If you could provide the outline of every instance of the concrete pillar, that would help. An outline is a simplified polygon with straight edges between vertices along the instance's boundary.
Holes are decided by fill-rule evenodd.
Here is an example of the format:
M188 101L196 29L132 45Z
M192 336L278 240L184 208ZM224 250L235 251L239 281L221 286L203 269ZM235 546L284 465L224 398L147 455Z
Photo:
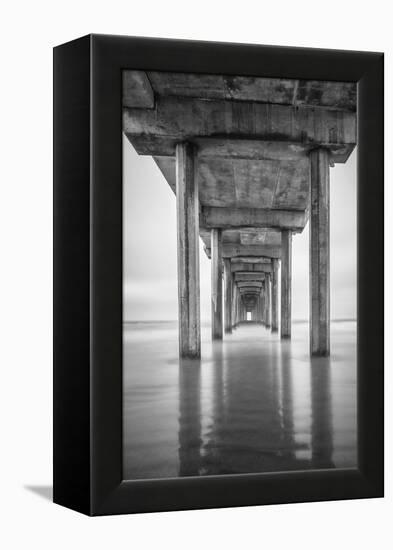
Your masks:
M311 189L310 220L310 353L313 355L328 356L330 352L330 248L329 243L330 237L329 202L329 151L320 148L313 150L310 154L310 185Z
M278 332L278 265L279 259L272 259L271 262L272 267L271 288L271 328L272 332Z
M236 313L237 293L237 289L236 285L234 281L234 276L235 275L231 274L232 294L232 312L231 316L232 328L236 328Z
M235 306L235 324L236 328L239 322L239 315L240 299L239 290L236 284L235 286L236 295Z
M241 298L239 292L239 314L238 323L241 323L243 320L243 311Z
M224 261L225 290L225 304L224 308L225 316L225 333L232 333L232 283L231 262L229 258L225 258Z
M223 322L222 299L222 229L211 229L211 301L212 323L212 339L223 339Z
M265 308L266 313L265 320L266 328L270 328L271 324L271 319L270 302L271 304L270 295L270 273L266 273L265 276L265 287L266 301L265 299L266 309Z
M282 230L281 235L282 246L281 271L281 338L291 338L291 303L292 263L292 234L291 230Z
M178 267L178 296L179 318L179 352L181 357L200 357L200 294L199 271L199 203L197 179L195 175L195 156L194 147L188 143L181 143L176 146L176 191L177 213L177 245Z

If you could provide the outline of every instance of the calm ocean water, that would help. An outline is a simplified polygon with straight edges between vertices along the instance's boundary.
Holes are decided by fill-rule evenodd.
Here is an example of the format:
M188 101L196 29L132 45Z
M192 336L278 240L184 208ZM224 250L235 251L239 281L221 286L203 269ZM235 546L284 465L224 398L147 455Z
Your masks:
M177 322L137 322L124 324L123 404L124 416L124 478L139 479L281 471L305 469L356 467L356 322L333 322L331 329L331 357L310 360L308 349L308 323L294 323L292 340L281 342L278 335L273 335L261 325L243 324L221 342L211 342L209 324L202 327L202 361L179 361Z

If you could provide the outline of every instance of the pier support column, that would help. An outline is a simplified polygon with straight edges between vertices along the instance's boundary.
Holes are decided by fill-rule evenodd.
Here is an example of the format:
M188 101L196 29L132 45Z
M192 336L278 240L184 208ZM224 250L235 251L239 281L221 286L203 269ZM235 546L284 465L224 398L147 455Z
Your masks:
M265 305L266 306L265 311L265 320L266 328L270 328L271 324L271 315L270 306L271 302L270 295L270 273L266 273L265 276L265 292L266 296Z
M281 269L281 338L291 338L291 303L292 263L292 234L291 230L282 230L281 235L282 248Z
M182 357L200 358L200 294L199 271L199 203L197 179L195 175L195 156L194 147L188 143L177 144L176 151L176 191L177 213L177 245L178 267L178 296L179 318L179 352Z
M235 326L237 327L239 323L240 319L240 294L237 285L236 286L236 294L235 313Z
M271 262L272 269L271 286L271 332L278 332L278 265L279 259L272 259Z
M225 258L224 261L225 290L225 305L224 309L225 313L225 333L232 333L232 283L231 262L229 258Z
M236 328L236 311L237 291L236 293L237 288L234 280L234 276L231 272L232 297L232 307L231 320L232 328Z
M310 355L328 356L330 352L330 250L329 246L330 230L329 210L330 206L329 189L329 152L321 147L310 152L310 183L311 189L310 224Z
M223 322L222 299L222 229L211 229L211 301L212 323L212 339L223 339Z

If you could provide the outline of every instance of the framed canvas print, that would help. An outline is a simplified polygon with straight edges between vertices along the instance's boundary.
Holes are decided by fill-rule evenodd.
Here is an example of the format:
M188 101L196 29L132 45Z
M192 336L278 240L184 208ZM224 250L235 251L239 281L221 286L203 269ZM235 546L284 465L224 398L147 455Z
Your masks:
M90 35L54 48L54 502L87 514L95 515L375 497L383 496L383 54L375 53Z

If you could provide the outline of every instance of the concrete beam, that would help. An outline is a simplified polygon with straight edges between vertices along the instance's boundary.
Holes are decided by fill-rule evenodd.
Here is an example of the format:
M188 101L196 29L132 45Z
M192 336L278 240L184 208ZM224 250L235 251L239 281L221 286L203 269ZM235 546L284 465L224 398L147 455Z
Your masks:
M192 141L202 154L198 155L201 161L210 161L210 159L232 160L262 162L291 162L300 161L305 158L314 147L319 145L328 148L331 154L331 162L337 164L346 162L355 147L356 143L316 143L311 141L303 144L297 141L282 142L286 148L281 151L281 158L279 149L270 153L266 151L266 144L270 146L275 141L265 140L256 140L252 136L241 139L242 145L238 153L234 146L237 140L223 140L222 148L218 155L214 156L215 147L208 142L214 138L192 138ZM161 136L141 134L133 135L126 135L139 155L152 155L156 160L173 157L173 152L177 139L170 136ZM302 151L298 154L292 154L288 151L297 149ZM259 148L255 148L256 143L260 144ZM226 145L226 141L231 145Z
M212 339L223 339L223 319L222 296L222 231L219 229L212 229L211 232L211 304L212 326Z
M195 140L198 148L198 158L224 158L252 160L283 160L294 161L307 156L309 149L306 144L295 144L282 141L247 140L224 138L219 139L213 138L200 138Z
M263 281L246 281L242 282L236 282L236 286L237 285L239 289L244 288L262 288L263 283L261 282Z
M154 99L154 93L147 76L144 71L123 71L122 75L123 81L123 93L122 98L124 107L135 108L153 109L155 104Z
M292 233L286 230L282 232L282 248L281 271L281 338L291 338L291 297L292 275Z
M270 259L268 263L264 264L256 263L250 263L234 262L232 259L231 264L231 269L232 273L242 272L253 273L259 273L270 272L271 270Z
M330 248L329 243L330 235L329 164L329 151L322 149L317 149L310 154L311 168L310 172L311 186L310 232L310 351L312 355L328 356L330 352Z
M267 103L291 105L309 105L315 107L327 107L351 111L356 111L356 83L348 82L314 81L264 77L214 74L179 73L148 71L148 76L151 83L158 95L163 96L173 95L185 97L195 97L209 100L214 99L229 99L237 101L251 101Z
M198 150L198 158L202 159L215 158L247 160L282 161L297 161L308 156L314 145L312 144L281 141L275 141L244 139L234 139L222 138L218 139L212 138L199 138L195 139ZM346 162L342 159L347 158L351 149L348 145L336 144L331 144L330 149L331 155L335 162Z
M236 282L247 281L260 281L264 280L265 276L265 274L261 272L238 272L234 274L234 277Z
M277 210L241 208L208 207L204 206L201 211L200 222L201 227L210 228L215 227L225 229L229 229L244 228L242 229L255 228L290 229L295 232L301 232L307 221L307 212L303 211Z
M198 163L198 182L200 190L200 200L203 205L209 207L234 208L289 211L307 211L309 204L309 159L307 158L296 161L264 161L229 159L200 159ZM153 158L170 186L175 190L175 164L172 157L156 156Z
M123 108L123 130L140 154L158 155L167 154L170 149L174 155L176 143L192 136L196 138L221 136L255 140L282 141L297 143L308 143L327 147L331 145L346 144L354 145L356 141L356 113L322 108L298 107L250 102L235 102L228 100L217 100L205 101L200 99L168 96L156 98L154 109ZM134 138L142 137L138 144Z
M195 152L192 144L182 143L177 146L176 151L177 173L176 189L177 215L177 245L178 267L178 293L179 315L179 352L182 357L200 357L200 294L199 271L199 214L198 185L195 176Z
M227 243L223 245L222 250L222 254L223 258L232 258L237 257L241 258L245 257L256 257L277 258L281 258L281 247L273 245L243 245L237 244ZM206 247L205 250L208 257L210 257L211 253L211 249Z

